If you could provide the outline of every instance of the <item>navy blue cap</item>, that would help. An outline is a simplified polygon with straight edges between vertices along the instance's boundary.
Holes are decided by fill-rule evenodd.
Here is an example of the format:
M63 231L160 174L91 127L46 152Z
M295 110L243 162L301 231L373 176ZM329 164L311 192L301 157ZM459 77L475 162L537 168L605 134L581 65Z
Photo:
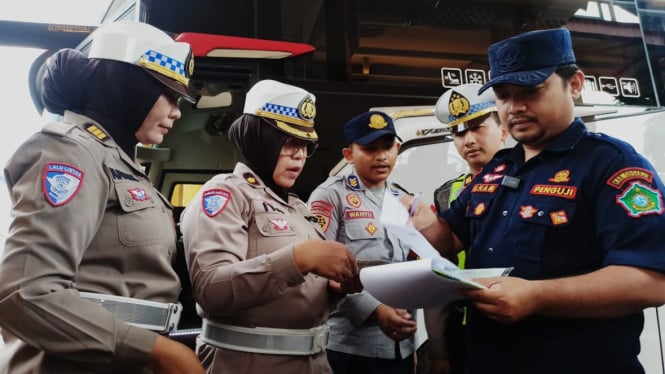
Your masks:
M576 64L570 33L567 29L563 28L531 31L501 41L491 45L488 50L490 69L490 80L479 89L479 94L490 87L504 83L522 86L534 86L543 82L561 65Z
M355 143L361 145L365 145L385 135L392 135L401 141L401 138L397 137L392 118L385 113L378 111L370 111L354 117L345 124L343 128L344 137L347 143Z

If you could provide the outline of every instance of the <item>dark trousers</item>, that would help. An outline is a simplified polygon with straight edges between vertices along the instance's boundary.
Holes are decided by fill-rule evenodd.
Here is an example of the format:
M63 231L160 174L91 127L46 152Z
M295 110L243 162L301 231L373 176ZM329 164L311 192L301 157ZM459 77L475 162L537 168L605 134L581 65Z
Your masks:
M464 325L464 307L460 305L453 305L447 319L447 325L445 337L451 368L451 374L464 374L466 337L466 325Z
M387 359L367 357L354 355L335 351L327 350L327 358L335 374L415 374L415 363L413 354L401 359L398 352L395 359Z

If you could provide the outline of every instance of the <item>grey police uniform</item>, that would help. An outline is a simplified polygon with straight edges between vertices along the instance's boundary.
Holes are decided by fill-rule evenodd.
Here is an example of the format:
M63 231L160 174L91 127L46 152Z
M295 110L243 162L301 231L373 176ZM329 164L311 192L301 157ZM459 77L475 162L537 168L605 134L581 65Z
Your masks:
M331 303L337 302L328 291L328 280L314 274L302 275L294 262L293 251L294 245L307 239L324 238L314 218L302 200L290 193L286 202L267 187L255 173L243 163L238 163L232 174L217 175L204 184L197 195L182 213L181 225L187 261L198 311L204 319L204 328L196 351L210 373L331 373L324 350L325 340L325 326ZM312 334L304 338L296 337L297 333ZM289 340L297 340L294 345L285 346Z
M388 262L401 262L407 260L409 249L402 246L398 239L384 228L379 221L379 216L382 206L382 200L365 187L355 173L345 176L332 176L317 187L310 196L308 204L322 227L327 238L343 243L352 251L358 260L380 260ZM347 295L340 307L332 312L329 319L330 333L327 349L339 352L368 357L387 359L395 358L395 341L384 334L376 322L367 319L381 303L365 291L360 293ZM402 358L406 357L414 352L414 337L400 341L399 350ZM407 193L401 187L388 181L386 185L394 195L398 196ZM416 311L410 311L414 317Z
M175 228L170 204L152 185L140 166L126 155L98 124L88 118L66 111L64 122L50 123L24 143L4 168L15 214L0 265L0 309L2 334L6 344L0 351L0 373L75 373L108 372L136 373L149 372L144 366L158 334L121 321L97 303L80 298L79 291L106 294L160 302L177 302L181 284L171 265L176 253Z

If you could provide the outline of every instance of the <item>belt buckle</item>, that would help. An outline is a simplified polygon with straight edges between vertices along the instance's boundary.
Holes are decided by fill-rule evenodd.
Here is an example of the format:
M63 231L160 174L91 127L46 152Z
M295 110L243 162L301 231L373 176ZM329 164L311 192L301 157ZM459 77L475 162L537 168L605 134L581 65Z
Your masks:
M313 347L312 352L313 354L318 353L324 350L327 344L329 336L329 331L327 326L317 331L313 337Z
M168 314L162 331L159 331L160 334L166 334L176 329L179 323L179 322L183 308L180 302L176 303L170 303L168 309Z

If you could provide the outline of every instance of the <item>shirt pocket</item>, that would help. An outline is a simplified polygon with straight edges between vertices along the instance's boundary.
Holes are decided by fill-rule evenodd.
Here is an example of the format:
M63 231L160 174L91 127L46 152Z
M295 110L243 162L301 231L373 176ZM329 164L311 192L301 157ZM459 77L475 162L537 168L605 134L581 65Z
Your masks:
M575 215L577 207L574 202L550 198L535 198L526 200L518 208L518 215L525 224L525 231L518 236L523 239L517 244L517 259L516 263L520 270L519 276L534 279L542 275L543 267L549 264L543 263L545 255L551 263L553 253L544 252L548 247L552 247L552 239L558 236L557 231L562 230L569 226Z
M493 194L476 193L471 195L465 214L465 218L476 219L480 219L485 217L491 206L495 195Z
M344 221L344 228L346 237L350 240L373 240L384 237L382 226L376 221L376 217L372 211L362 212L362 214L367 215L372 214L366 218L351 218L347 217L354 215L350 212L356 212L347 210L345 216L343 217Z
M118 204L121 210L117 216L117 222L119 241L126 246L141 246L159 244L170 244L175 242L175 229L171 211L169 207L153 188L134 181L116 181L114 187L118 200Z
M253 240L250 242L255 244L253 249L251 243L249 253L255 253L252 257L271 253L289 245L293 245L300 241L297 235L296 225L292 221L290 216L286 214L275 212L261 212L256 214L254 218L257 228L258 234L254 235Z

